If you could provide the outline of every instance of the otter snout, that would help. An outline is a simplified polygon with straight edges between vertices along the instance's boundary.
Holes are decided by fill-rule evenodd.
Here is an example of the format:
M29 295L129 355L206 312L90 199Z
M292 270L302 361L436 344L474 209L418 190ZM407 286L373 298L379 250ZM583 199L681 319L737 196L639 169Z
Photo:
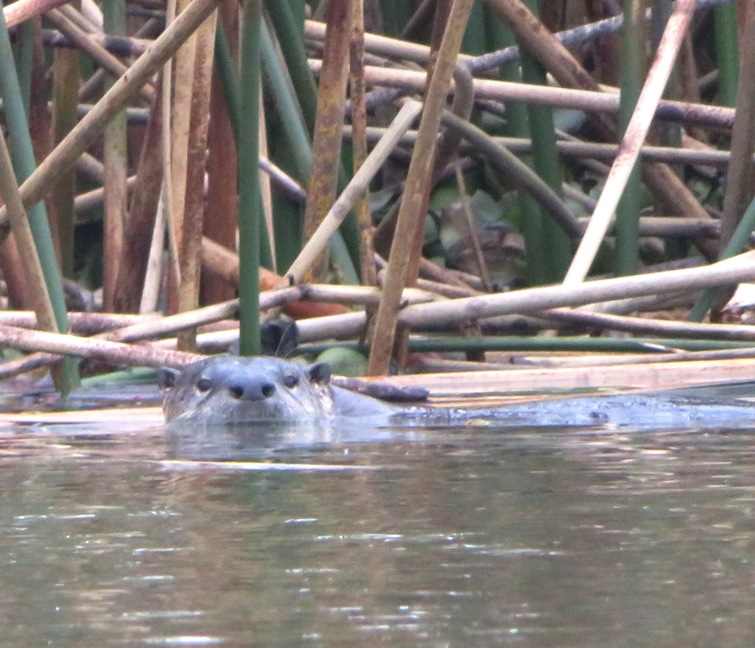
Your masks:
M264 380L248 380L241 382L236 382L230 383L228 387L230 395L237 400L260 401L270 398L276 391L276 387L272 382Z

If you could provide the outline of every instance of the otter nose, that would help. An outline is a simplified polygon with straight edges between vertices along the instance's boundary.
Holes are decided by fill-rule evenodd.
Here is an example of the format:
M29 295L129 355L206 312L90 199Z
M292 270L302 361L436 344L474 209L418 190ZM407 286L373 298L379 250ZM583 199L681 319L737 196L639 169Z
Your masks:
M242 382L229 383L229 391L232 397L241 400L246 400L255 401L264 400L270 397L275 393L276 389L275 385L268 381L246 381Z

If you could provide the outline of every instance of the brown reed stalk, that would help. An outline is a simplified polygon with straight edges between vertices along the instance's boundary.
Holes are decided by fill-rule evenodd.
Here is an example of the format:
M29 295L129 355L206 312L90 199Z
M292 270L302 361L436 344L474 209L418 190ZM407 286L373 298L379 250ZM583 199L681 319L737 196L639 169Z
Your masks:
M355 0L352 17L352 31L350 41L350 92L352 132L352 142L354 173L358 172L367 157L367 120L365 95L366 85L364 74L364 0ZM355 207L360 237L360 274L363 285L374 286L377 282L374 254L372 217L369 199L369 187L366 187L362 196L357 199Z
M352 0L331 0L327 5L325 21L327 25L325 38L312 149L312 162L304 220L304 238L308 240L320 224L335 199L342 141L341 129L344 119L346 86L348 78L349 46L351 32ZM322 277L327 267L327 255L323 253L313 269L314 277Z
M127 215L128 201L127 178L128 154L126 113L123 111L114 117L105 130L103 158L104 170L104 186L103 261L103 308L107 311L114 310L114 299L123 246L124 227ZM125 31L125 0L111 0L104 8L105 25L109 32L116 35L123 35Z
M217 12L213 12L203 23L196 33L195 56L190 111L190 129L188 135L186 187L179 262L181 277L178 293L178 312L196 309L198 305L200 270L200 252L205 204L204 187L211 83ZM194 347L195 331L188 331L179 336L179 349L191 351Z
M53 138L56 146L73 130L78 121L77 109L79 81L79 57L77 49L57 50L53 56ZM76 179L73 165L61 170L57 182L53 185L49 216L62 276L71 278L73 273L74 219L74 206Z
M162 125L162 92L158 92L150 109L150 117L143 138L135 185L129 207L129 215L124 224L123 244L118 262L117 280L113 295L113 309L118 312L130 313L139 311L142 287L144 286L149 250L149 246L144 243L151 240L159 198L161 182L163 178L161 137Z
M422 221L434 163L436 139L450 84L455 68L467 19L473 3L469 0L453 0L444 34L427 91L417 140L408 172L391 248L387 277L382 300L377 314L368 370L370 375L383 375L388 373L396 332L398 309L402 291L407 284L411 262L410 255L414 246L418 223Z
M237 169L237 149L229 115L229 109L217 71L213 75L210 111L211 115L208 134L209 147L207 165L207 197L204 221L204 234L227 249L234 249L236 244L236 231L238 204ZM225 2L218 6L219 27L225 34L232 56L238 56L239 4ZM231 299L235 293L231 286L218 278L210 274L203 276L200 289L202 303L209 303Z

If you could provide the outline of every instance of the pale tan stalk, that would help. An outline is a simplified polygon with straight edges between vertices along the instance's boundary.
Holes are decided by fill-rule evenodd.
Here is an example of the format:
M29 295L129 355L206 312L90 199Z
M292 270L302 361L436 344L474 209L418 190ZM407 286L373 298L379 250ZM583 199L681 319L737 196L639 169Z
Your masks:
M755 280L755 252L749 252L700 268L692 268L652 273L620 278L599 280L576 284L540 287L493 295L487 295L424 305L409 306L401 312L399 319L402 323L413 327L436 323L460 322L498 315L525 313L566 306L578 306L616 299L681 291L692 291L710 287Z
M486 79L473 79L475 98L502 101L520 101L555 107L572 108L593 112L604 112L617 113L619 105L619 95L607 92L558 87L535 86L526 84ZM658 103L659 113L666 119L703 127L731 128L734 122L734 108L666 100ZM419 71L371 66L365 66L365 79L369 85L391 87L421 93L426 83L426 73ZM310 68L317 73L321 67L320 61L311 61Z
M286 279L298 283L325 249L329 239L336 231L356 202L364 192L373 178L395 147L397 142L416 118L423 106L418 102L408 101L401 109L381 140L372 151L335 202L317 229L311 237L286 273Z
M678 0L669 19L656 56L620 146L619 153L611 168L590 222L564 279L564 285L572 285L583 281L587 275L611 221L650 127L657 107L673 68L676 57L693 15L697 0Z
M8 28L14 27L29 19L42 14L52 9L69 1L70 0L18 0L3 9L4 15Z

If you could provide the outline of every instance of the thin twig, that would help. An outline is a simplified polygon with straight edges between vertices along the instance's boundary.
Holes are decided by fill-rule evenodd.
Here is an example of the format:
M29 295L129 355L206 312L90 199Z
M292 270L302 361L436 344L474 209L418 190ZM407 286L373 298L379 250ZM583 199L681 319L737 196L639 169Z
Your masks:
M483 254L478 234L474 217L470 206L470 202L463 174L458 164L454 165L457 185L459 189L461 207L467 240L473 251L479 274L479 276L486 291L490 291L491 287L490 278L485 258Z

